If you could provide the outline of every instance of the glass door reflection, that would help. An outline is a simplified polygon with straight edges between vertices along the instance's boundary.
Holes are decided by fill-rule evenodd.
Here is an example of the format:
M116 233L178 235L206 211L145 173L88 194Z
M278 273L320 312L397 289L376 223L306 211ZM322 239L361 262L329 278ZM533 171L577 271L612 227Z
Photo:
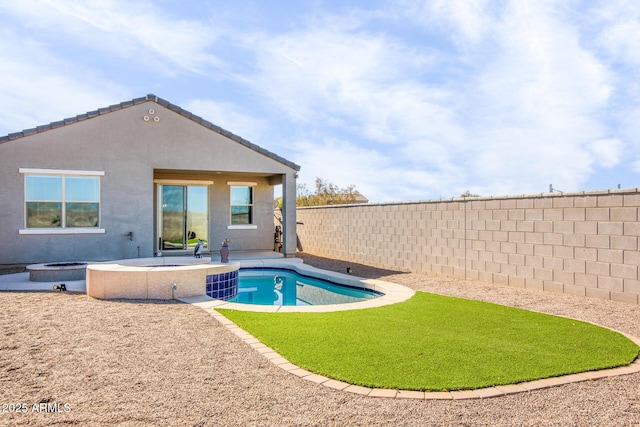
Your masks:
M207 187L201 186L187 186L187 210L186 214L187 230L187 248L191 248L195 247L199 240L203 240L204 248L207 248L208 224L208 206Z
M160 247L161 251L186 250L195 247L199 239L203 240L204 246L207 247L208 224L208 207L207 186L161 185L159 193L160 197L160 216L159 220L160 240Z

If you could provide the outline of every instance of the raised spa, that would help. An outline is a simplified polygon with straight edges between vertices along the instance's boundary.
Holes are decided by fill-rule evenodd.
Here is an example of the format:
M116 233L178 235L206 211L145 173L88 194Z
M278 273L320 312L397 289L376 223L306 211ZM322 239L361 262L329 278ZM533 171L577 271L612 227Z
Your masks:
M240 267L238 263L222 264L196 264L184 265L174 259L165 259L154 258L150 259L126 260L110 263L91 264L87 266L86 285L87 294L92 297L103 299L159 299L163 300L207 295L207 287L213 287L217 288L228 286L231 282L228 278L233 275L237 276L237 271ZM209 294L214 297L218 295Z

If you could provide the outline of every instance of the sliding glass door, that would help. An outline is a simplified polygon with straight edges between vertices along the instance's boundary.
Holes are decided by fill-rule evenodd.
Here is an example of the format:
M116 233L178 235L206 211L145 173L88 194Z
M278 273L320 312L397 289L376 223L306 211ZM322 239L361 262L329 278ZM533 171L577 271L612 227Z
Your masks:
M195 185L171 185L163 184L158 186L159 192L159 207L158 211L159 215L158 225L159 239L159 251L167 251L188 250L193 248L201 238L206 248L208 235L208 207L207 186Z

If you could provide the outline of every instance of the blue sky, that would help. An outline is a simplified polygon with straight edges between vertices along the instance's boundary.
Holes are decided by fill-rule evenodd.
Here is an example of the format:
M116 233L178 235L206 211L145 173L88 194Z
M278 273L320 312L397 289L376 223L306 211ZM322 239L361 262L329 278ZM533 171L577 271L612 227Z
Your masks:
M450 198L469 190L482 196L546 193L551 185L566 192L640 187L640 2L633 0L572 1L522 0L277 1L63 0L0 0L0 136L153 93L302 166L299 181L311 188L317 176L344 187L352 184L373 202Z

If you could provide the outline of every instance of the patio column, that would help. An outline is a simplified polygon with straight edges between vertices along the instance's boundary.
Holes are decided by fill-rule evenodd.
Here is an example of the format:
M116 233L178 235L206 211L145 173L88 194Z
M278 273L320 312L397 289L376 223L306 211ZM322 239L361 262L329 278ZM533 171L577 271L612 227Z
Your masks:
M283 253L285 257L295 257L297 245L296 222L296 191L297 187L296 182L296 172L292 172L286 174L283 178L283 186L282 190L283 196Z

